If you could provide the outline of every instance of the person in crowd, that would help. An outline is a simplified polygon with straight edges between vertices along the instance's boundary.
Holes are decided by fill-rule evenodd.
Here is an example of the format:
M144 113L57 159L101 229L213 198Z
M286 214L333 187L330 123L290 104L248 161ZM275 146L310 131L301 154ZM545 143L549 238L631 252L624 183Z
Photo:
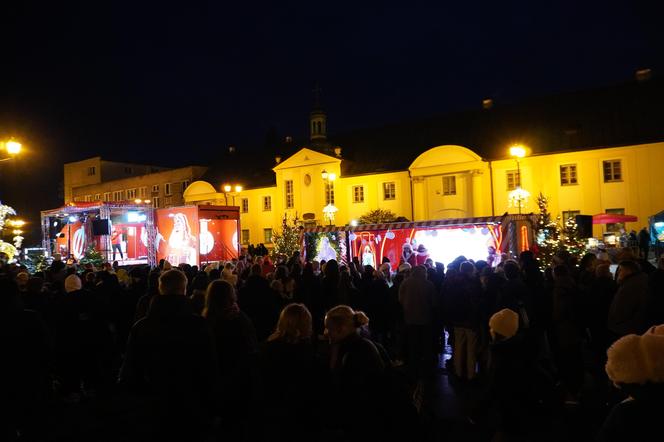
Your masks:
M262 275L262 267L258 264L254 264L251 269L251 273L244 286L240 290L238 300L239 305L242 311L247 314L252 321L256 331L256 335L259 342L264 342L274 329L277 322L280 309L281 301L278 295L270 288L270 284L266 278Z
M553 327L553 345L556 362L559 370L565 397L565 403L569 405L578 405L578 395L583 382L584 371L582 345L583 334L581 301L579 291L566 266L560 265L553 269L554 284L553 295L553 313L552 317Z
M428 281L426 269L422 266L416 266L412 271L411 275L400 284L398 293L399 301L402 307L405 327L404 331L405 337L405 350L409 370L412 381L417 381L429 375L433 364L433 314L435 289L432 283Z
M205 319L192 313L186 296L187 278L181 271L173 269L162 273L159 278L159 295L152 300L147 316L137 322L132 328L127 345L126 356L119 375L119 382L146 402L137 412L143 413L139 420L147 425L146 430L150 432L149 436L167 439L197 440L203 437L209 427L214 410L218 371L212 337Z
M288 268L284 265L281 265L276 268L273 279L271 283L271 287L279 297L281 301L281 304L285 304L289 301L292 301L296 287L295 281L289 274Z
M644 227L639 231L637 240L638 242L638 246L640 254L640 258L647 260L649 255L650 243L651 241L650 234L647 227Z
M242 424L246 425L250 403L255 396L252 389L255 384L255 375L252 360L258 349L255 329L249 317L241 311L238 305L234 287L228 281L218 280L209 284L206 294L204 311L202 315L207 321L213 336L219 373L221 402L220 413L223 421L222 425L233 435L246 434L247 428L242 428Z
M643 335L629 334L618 339L607 351L606 373L613 383L627 398L613 407L599 432L597 440L603 442L635 440L642 441L660 440L661 430L661 404L664 399L664 343L664 326L660 325L651 329Z
M664 324L664 254L657 259L657 269L649 275L649 284L651 296L651 304L650 313L651 323L658 324Z
M647 275L641 271L640 266L635 261L622 261L617 270L617 279L618 289L611 304L608 317L608 328L616 338L632 333L641 333L649 327L649 315L648 311L650 296Z
M302 304L291 303L282 310L275 330L261 347L259 361L263 390L264 415L269 424L264 425L270 440L283 441L300 441L317 440L320 424L317 412L320 410L322 393L322 367L317 360L312 341L312 317L308 309Z
M161 273L159 269L153 269L148 275L146 292L138 301L134 318L134 323L146 316L150 305L155 296L159 295L159 280Z
M523 346L523 336L519 334L519 314L509 309L502 309L491 316L488 322L491 342L489 347L490 351L490 363L488 375L488 397L490 409L497 415L494 431L494 440L509 440L523 435L524 417L527 407L528 386L526 382L528 367Z
M205 300L206 292L209 282L207 273L203 272L198 272L193 279L191 286L191 291L189 298L192 310L196 314L201 315L205 305Z
M610 270L610 264L603 262L599 262L595 268L595 276L592 282L592 285L587 292L587 308L584 313L586 314L586 320L591 338L590 347L597 362L597 366L603 373L606 357L606 351L611 343L607 327L607 320L613 299L617 290L617 285Z
M380 431L385 423L381 421L380 407L381 389L380 379L385 369L384 361L374 343L360 336L358 329L367 324L369 320L364 313L355 311L348 306L340 305L328 311L325 318L325 333L331 344L329 367L331 371L332 382L330 394L332 402L331 410L335 413L334 421L341 424L347 438L353 441L371 440L381 436Z
M480 316L480 306L482 290L480 281L475 274L475 267L471 262L465 261L460 265L458 274L449 279L445 291L445 306L447 311L448 323L453 327L454 339L453 351L454 371L458 379L473 381L477 374L476 368L480 326L479 322Z
M0 277L0 343L6 358L0 370L0 406L3 410L0 416L0 439L4 441L16 441L21 434L20 440L49 440L47 423L49 394L51 387L50 372L52 353L51 342L46 325L38 312L24 309L16 283L7 277Z

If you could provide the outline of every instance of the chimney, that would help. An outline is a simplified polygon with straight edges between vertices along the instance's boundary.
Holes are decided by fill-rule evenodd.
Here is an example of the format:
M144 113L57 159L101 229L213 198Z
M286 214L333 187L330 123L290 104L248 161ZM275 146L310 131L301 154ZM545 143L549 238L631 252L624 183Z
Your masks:
M275 163L278 164L280 163L282 158L280 158L282 157L278 155L276 156L275 157Z
M334 152L337 157L341 157L342 150L340 146L339 148L338 146L334 148Z
M483 109L487 110L492 108L494 103L493 104L493 100L489 98L482 100L482 105Z
M636 81L642 82L650 79L652 75L652 70L648 68L644 68L646 69L638 69L635 73L635 77Z

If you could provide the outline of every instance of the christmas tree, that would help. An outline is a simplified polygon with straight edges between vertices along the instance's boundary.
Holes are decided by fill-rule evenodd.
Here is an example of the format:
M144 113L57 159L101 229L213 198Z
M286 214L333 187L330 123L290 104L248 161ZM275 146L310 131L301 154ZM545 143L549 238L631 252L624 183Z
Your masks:
M15 211L11 206L5 205L0 202L0 234L4 228L7 217L13 215L17 215ZM0 239L0 253L4 253L7 257L7 259L11 260L18 254L18 250L15 246Z
M274 246L273 253L276 255L283 255L290 257L294 251L300 250L300 229L299 220L297 214L290 224L287 215L284 215L282 221L281 232L273 232L272 241Z
M80 264L91 264L97 268L101 268L101 266L105 261L104 257L100 252L95 249L94 245L90 245L86 250L84 256L80 260Z
M580 259L586 248L583 239L580 238L578 230L578 226L574 217L570 216L565 221L562 231L562 248L570 253L574 257Z
M548 267L551 263L554 255L561 247L561 233L559 225L560 218L558 216L554 222L548 209L548 198L541 193L537 197L539 212L536 229L536 238L538 249L537 258L543 268Z

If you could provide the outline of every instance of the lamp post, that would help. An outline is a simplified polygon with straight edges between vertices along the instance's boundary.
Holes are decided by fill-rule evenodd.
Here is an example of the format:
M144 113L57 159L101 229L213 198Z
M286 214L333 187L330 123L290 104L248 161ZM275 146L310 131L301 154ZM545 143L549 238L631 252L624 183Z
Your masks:
M336 174L332 172L329 173L324 169L321 174L326 190L326 204L323 209L324 218L329 220L329 225L332 226L334 221L335 214L338 210L333 203L333 191L334 182L336 178Z
M522 214L522 206L526 203L528 198L530 195L528 191L524 190L521 186L520 159L526 157L526 148L521 145L514 145L509 148L509 153L511 157L515 158L517 166L517 182L514 190L509 193L509 201L512 206L516 205L518 208L518 213Z

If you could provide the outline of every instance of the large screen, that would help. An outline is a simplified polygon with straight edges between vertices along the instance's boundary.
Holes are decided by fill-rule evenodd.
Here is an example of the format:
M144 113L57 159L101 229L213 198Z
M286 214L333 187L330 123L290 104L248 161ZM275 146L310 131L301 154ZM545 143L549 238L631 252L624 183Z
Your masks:
M197 254L199 226L197 212L197 207L177 207L173 208L156 210L157 232L155 243L157 251L157 260L165 259L174 266L181 264L197 265Z

